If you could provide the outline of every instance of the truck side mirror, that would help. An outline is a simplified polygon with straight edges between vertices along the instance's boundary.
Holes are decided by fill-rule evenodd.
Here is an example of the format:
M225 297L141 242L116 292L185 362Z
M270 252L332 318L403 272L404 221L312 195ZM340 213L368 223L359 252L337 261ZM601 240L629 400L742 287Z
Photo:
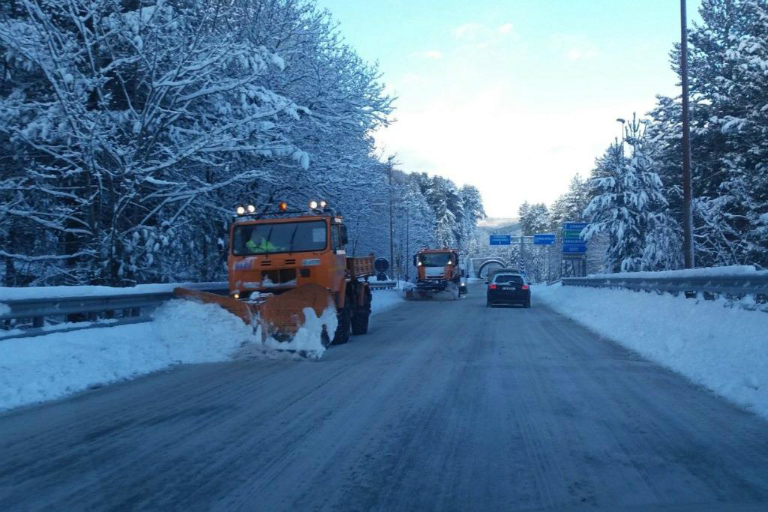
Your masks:
M413 266L417 266L417 255L414 255L413 258Z
M345 225L341 225L340 227L341 233L340 231L341 245L344 246L348 243L348 233L347 228Z

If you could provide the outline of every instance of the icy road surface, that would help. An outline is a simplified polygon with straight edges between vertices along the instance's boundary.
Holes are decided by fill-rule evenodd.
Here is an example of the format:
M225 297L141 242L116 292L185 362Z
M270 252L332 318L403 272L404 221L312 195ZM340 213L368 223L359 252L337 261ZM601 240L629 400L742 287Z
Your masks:
M190 510L617 510L765 510L768 505L768 422L611 343L534 302L533 309L485 309L482 285L473 285L468 298L458 302L411 302L376 317L370 334L328 351L320 362L256 361L189 366L75 396L70 399L0 415L0 504L3 510L161 509Z

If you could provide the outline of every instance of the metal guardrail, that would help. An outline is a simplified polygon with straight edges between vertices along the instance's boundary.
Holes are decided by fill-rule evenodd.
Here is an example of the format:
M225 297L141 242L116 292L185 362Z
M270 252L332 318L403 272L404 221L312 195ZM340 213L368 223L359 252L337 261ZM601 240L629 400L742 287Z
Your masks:
M368 282L370 287L372 290L383 289L389 289L397 287L397 282L393 280L383 281L369 280Z
M768 273L761 272L754 275L749 274L706 276L682 276L660 277L626 276L595 276L580 278L562 278L563 286L582 286L604 288L621 288L639 291L651 291L675 293L681 293L728 294L742 296L752 295L757 296L768 296Z
M0 310L0 326L5 324L11 328L10 322L27 320L26 324L32 326L27 328L15 328L9 331L0 329L0 340L15 338L31 337L54 332L66 332L97 327L108 327L145 322L151 320L148 312L174 297L172 291L131 293L121 289L119 294L83 296L67 296L50 298L17 299L0 301L8 309L4 313ZM229 286L225 283L180 284L180 286L216 293L226 294ZM45 327L45 318L53 319L62 318L61 324Z

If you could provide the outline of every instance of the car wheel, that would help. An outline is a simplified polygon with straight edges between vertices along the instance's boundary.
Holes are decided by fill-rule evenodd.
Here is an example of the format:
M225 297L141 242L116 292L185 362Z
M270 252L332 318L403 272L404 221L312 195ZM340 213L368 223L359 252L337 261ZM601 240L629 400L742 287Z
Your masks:
M529 299L524 305L525 308L529 308L531 307L531 303Z

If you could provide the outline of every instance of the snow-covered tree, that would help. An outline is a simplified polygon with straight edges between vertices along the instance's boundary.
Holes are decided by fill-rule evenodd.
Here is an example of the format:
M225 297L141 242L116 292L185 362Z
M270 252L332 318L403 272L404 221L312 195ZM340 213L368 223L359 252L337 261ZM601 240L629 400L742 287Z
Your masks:
M546 205L542 203L531 204L526 201L519 207L518 214L522 235L529 236L539 233L545 233L550 225L549 212Z
M653 270L675 268L679 265L680 253L677 226L667 213L667 202L663 194L663 185L655 170L643 123L634 118L626 130L626 143L630 153L626 155L622 144L613 144L599 161L589 184L595 194L584 213L590 224L583 235L588 240L600 233L606 233L610 239L606 257L606 266L613 271Z
M0 272L5 284L130 284L143 281L221 279L226 271L227 229L234 205L248 201L264 211L282 200L301 206L311 199L325 199L346 217L353 251L389 255L388 171L375 154L371 132L386 125L393 108L376 67L363 62L342 38L328 12L305 0L67 0L17 0L0 6L0 49L5 67L0 86ZM467 227L462 196L448 179L425 177L425 188L420 178L402 178L404 194L395 196L413 210L414 239L432 246L439 232L445 245L460 242ZM393 226L400 234L404 215Z

